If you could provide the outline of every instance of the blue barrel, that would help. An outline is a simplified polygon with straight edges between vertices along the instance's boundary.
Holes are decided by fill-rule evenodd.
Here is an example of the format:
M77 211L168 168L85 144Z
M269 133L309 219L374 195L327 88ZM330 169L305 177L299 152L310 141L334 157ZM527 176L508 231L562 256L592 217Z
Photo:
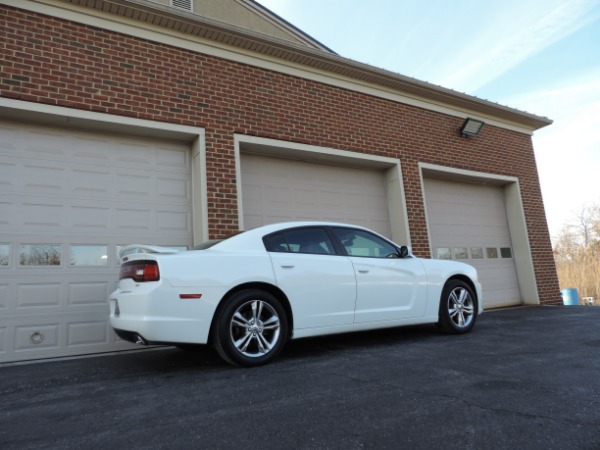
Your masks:
M579 305L579 298L577 289L573 288L566 288L561 291L564 306L565 305L572 306Z

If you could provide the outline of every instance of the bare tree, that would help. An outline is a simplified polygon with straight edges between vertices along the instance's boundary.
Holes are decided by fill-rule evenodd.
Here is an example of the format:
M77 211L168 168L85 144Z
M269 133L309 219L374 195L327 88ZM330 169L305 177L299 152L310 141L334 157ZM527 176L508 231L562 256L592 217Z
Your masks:
M594 227L593 208L587 206L583 206L577 214L577 226L582 242L584 248L587 248L591 240Z
M582 297L589 297L600 299L600 251L600 205L596 205L583 207L578 213L573 215L576 219L572 225L564 225L560 233L553 237L553 246L558 276L561 288L577 288Z
M564 225L560 232L553 239L553 248L555 257L559 260L572 260L576 255L579 245L578 240L579 242L578 234L571 225Z

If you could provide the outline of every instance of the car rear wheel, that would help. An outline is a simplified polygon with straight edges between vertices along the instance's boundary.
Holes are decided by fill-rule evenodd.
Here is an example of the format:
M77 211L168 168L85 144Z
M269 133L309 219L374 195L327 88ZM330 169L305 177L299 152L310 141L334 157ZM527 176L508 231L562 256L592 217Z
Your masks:
M475 323L477 316L477 301L470 286L463 281L454 279L447 282L442 292L440 304L439 315L440 324L447 332L454 333L465 333L471 330Z
M238 292L226 299L223 307L218 313L215 326L215 347L220 356L229 363L240 366L256 366L268 363L277 356L285 344L288 334L288 323L285 311L276 297L269 293L264 291L252 289Z

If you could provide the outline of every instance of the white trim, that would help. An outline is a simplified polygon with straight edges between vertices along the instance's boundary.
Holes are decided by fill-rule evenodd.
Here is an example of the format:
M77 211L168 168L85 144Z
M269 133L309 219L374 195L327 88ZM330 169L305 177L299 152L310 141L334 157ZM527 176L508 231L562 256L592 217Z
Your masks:
M406 200L402 179L401 163L399 159L365 154L344 150L245 135L234 134L238 212L239 229L243 229L243 211L241 162L241 153L251 153L282 158L312 162L384 171L392 237L394 241L400 244L410 245L410 236Z
M241 153L240 146L242 142L247 142L252 140L249 136L234 135L234 158L235 162L236 184L237 200L238 222L239 230L244 230L244 216L242 194L242 185L241 162Z
M35 121L51 125L119 132L130 134L142 134L142 135L190 142L200 135L199 128L165 122L161 122L109 114L32 102L11 99L0 97L0 117L11 120L18 120Z
M531 249L521 193L519 179L515 177L482 172L459 169L425 163L419 163L419 167L426 223L430 224L427 215L425 188L425 180L428 172L440 178L455 181L465 181L473 183L494 184L503 187L506 211L513 251L513 255L523 303L535 305L540 303ZM433 256L432 241L428 225L427 233L431 253Z
M193 245L196 246L209 239L208 226L208 205L207 182L206 159L206 150L205 129L199 129L199 134L192 144L192 209L193 219L192 223L193 227Z
M471 111L437 104L420 97L400 94L396 91L327 72L290 62L284 63L279 59L254 53L216 42L194 37L148 24L143 25L137 21L95 10L89 10L53 0L38 0L34 2L18 0L0 0L0 4L5 4L30 11L37 12L88 25L196 52L250 65L317 82L358 92L396 102L464 119L470 117L483 121L487 124L530 135L534 134L531 129L500 121L491 116L475 114Z
M205 129L187 126L94 112L3 98L0 97L0 119L66 127L86 130L119 133L137 136L153 137L189 143L192 153L192 188L193 238L195 245L208 239L208 222Z

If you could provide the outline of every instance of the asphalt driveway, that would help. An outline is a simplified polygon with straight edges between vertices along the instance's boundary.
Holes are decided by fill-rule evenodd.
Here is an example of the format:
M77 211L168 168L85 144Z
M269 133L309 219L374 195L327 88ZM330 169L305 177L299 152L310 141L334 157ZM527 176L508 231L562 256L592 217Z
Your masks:
M483 449L600 449L600 307L531 307L486 312L479 320L473 333L462 336L449 336L432 327L415 327L293 341L274 364L256 369L235 369L223 363L209 348L191 354L174 348L22 365L0 365L0 449L109 448L113 449L186 448L217 449L221 448L270 449L298 448Z

